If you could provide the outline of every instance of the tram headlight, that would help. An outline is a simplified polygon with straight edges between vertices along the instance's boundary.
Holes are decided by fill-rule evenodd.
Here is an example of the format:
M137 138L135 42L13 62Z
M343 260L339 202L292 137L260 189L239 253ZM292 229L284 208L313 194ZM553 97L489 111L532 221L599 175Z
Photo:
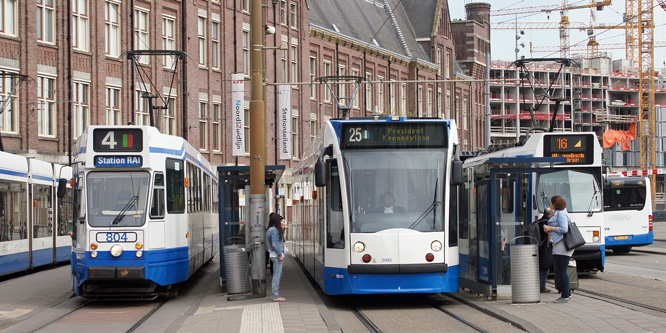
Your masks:
M358 253L361 253L366 250L364 249L366 248L364 243L362 242L356 242L353 247L354 251Z
M436 240L431 243L431 249L436 252L440 251L442 248L442 243L440 241Z
M139 250L136 252L136 257L139 258L141 258L143 254L143 251Z
M91 257L93 258L97 258L98 254L97 251L92 251L91 253Z
M119 257L122 255L123 251L123 249L121 245L116 244L111 247L110 252L113 257Z

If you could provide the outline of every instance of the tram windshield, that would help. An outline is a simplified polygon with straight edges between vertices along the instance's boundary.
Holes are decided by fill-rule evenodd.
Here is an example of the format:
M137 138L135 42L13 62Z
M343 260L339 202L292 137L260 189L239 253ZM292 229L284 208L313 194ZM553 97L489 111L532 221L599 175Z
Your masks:
M592 172L583 170L562 170L540 174L538 178L537 195L538 196L537 203L539 211L543 211L545 207L550 207L550 201L552 196L558 195L565 199L567 203L567 211L571 213L579 212L580 213L585 212L589 213L594 212L600 212L602 207L602 197L599 182Z
M96 227L131 227L144 225L145 220L150 174L146 172L90 172L87 177L87 197L88 219L90 225Z
M345 169L349 186L349 204L353 209L351 213L351 232L372 233L394 228L407 228L419 231L444 231L443 210L449 203L443 204L443 187L445 180L446 150L418 149L420 150L353 150L344 152Z
M647 195L646 187L644 183L643 185L632 185L608 186L604 188L604 211L629 210L642 210L645 206Z

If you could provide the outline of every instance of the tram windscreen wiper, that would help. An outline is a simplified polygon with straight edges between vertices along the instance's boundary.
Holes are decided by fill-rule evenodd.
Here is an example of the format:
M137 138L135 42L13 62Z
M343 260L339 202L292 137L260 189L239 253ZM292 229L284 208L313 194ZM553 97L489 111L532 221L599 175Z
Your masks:
M134 206L138 201L138 196L134 195L130 199L125 205L114 219L113 220L111 224L116 225L124 218L126 214L132 206Z
M593 216L593 208L595 201L597 201L599 192L596 185L593 180L593 184L594 192L587 212L588 217L591 216Z
M436 208L441 202L436 200L437 196L438 177L436 180L435 186L433 202L408 228L411 229L415 229L425 218L431 210L435 209L433 213L433 224L435 224L436 214Z

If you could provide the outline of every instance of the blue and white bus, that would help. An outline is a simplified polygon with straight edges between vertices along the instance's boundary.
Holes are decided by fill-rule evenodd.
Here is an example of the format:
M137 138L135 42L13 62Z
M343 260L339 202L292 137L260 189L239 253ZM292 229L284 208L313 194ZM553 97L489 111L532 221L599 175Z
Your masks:
M606 249L611 249L615 253L624 254L629 253L632 247L649 245L653 243L654 238L652 214L652 199L649 177L635 176L607 175L604 189L604 201L605 235Z
M402 117L393 116L380 118L333 119L326 122L293 174L294 199L292 224L295 254L326 294L438 293L458 291L457 186L461 181L462 162L457 158L458 138L455 122L451 120L433 119L406 119Z
M90 298L110 298L133 297L152 298L162 295L172 295L173 285L186 280L204 264L212 259L219 249L218 216L218 179L215 169L197 150L183 138L159 133L156 128L144 126L89 126L78 139L73 169L75 181L76 212L72 252L72 287L76 294Z

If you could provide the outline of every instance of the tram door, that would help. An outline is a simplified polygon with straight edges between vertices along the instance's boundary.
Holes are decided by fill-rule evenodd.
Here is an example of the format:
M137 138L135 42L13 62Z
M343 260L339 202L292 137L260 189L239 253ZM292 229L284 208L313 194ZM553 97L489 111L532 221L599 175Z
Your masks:
M521 236L524 229L530 222L531 211L530 178L530 173L524 172L497 172L490 178L494 188L491 191L493 214L492 218L494 227L493 238L493 249L494 273L498 294L510 293L511 275L510 266L510 259L511 245L525 243Z

